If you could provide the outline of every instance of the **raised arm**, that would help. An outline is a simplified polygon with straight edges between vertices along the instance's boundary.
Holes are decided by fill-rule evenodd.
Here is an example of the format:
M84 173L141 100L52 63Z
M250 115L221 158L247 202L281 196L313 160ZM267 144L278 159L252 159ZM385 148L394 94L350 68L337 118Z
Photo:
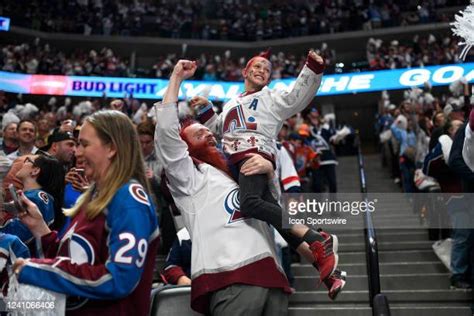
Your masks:
M196 117L199 122L211 130L217 137L222 138L222 131L221 127L222 123L222 116L215 113L213 108L213 104L206 98L202 96L194 96L190 101L190 106L194 108L196 113Z
M284 120L289 118L307 107L315 95L321 83L324 69L324 59L313 51L309 51L307 58L306 63L299 75L291 91L272 91L274 109L273 110L280 120Z
M188 151L188 146L181 138L179 132L180 128L176 103L178 99L179 88L183 80L191 77L196 69L196 63L188 60L180 60L176 65L170 78L169 85L164 95L162 103L155 103L156 111L155 148L157 156L163 165L170 185L170 190L176 194L185 195L190 195L196 189L195 182L195 177L196 169Z

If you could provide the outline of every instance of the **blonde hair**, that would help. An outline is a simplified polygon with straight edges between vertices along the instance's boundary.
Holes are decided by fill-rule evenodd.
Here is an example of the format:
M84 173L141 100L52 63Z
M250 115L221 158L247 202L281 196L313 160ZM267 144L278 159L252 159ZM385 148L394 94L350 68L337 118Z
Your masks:
M108 205L119 188L132 179L134 179L140 183L148 194L150 193L148 181L146 177L144 163L137 133L131 121L126 115L121 112L113 110L103 110L95 113L85 119L95 130L100 140L103 145L109 144L115 148L116 152L107 171L103 181L104 185L99 192L94 193L95 184L93 185L80 196L76 204L70 209L63 211L68 216L74 216L87 203L86 215L89 219L93 219L103 211Z

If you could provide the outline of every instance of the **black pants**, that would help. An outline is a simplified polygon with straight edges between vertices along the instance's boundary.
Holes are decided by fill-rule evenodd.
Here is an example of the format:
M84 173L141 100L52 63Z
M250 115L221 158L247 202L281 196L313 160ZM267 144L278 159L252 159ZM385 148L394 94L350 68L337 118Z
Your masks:
M264 221L274 227L294 250L303 242L303 240L291 234L289 230L282 228L283 220L282 209L271 193L268 184L268 178L266 174L246 176L239 172L240 198L240 210L242 215Z
M336 171L335 164L329 164L327 165L322 165L317 169L312 171L312 175L313 193L319 193L323 192L323 182L324 178L327 181L330 193L337 193Z

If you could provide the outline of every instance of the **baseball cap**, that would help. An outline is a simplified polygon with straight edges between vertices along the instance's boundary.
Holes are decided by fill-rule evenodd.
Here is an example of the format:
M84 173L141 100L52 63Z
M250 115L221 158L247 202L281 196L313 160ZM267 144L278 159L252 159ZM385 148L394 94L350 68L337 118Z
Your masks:
M73 133L69 132L65 132L61 131L57 128L56 128L51 135L48 136L48 141L47 145L41 148L41 150L45 151L49 150L52 144L56 142L60 142L66 140L75 140Z

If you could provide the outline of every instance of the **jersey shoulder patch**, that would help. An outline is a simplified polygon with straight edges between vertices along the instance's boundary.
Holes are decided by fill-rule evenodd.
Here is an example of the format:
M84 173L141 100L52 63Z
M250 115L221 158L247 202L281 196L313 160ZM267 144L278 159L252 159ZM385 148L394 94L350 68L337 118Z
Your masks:
M150 206L150 203L147 195L142 185L137 183L131 183L128 188L130 194L133 199L140 203L145 205Z
M47 193L43 191L39 191L38 193L38 197L46 204L50 203L49 202L49 197Z

